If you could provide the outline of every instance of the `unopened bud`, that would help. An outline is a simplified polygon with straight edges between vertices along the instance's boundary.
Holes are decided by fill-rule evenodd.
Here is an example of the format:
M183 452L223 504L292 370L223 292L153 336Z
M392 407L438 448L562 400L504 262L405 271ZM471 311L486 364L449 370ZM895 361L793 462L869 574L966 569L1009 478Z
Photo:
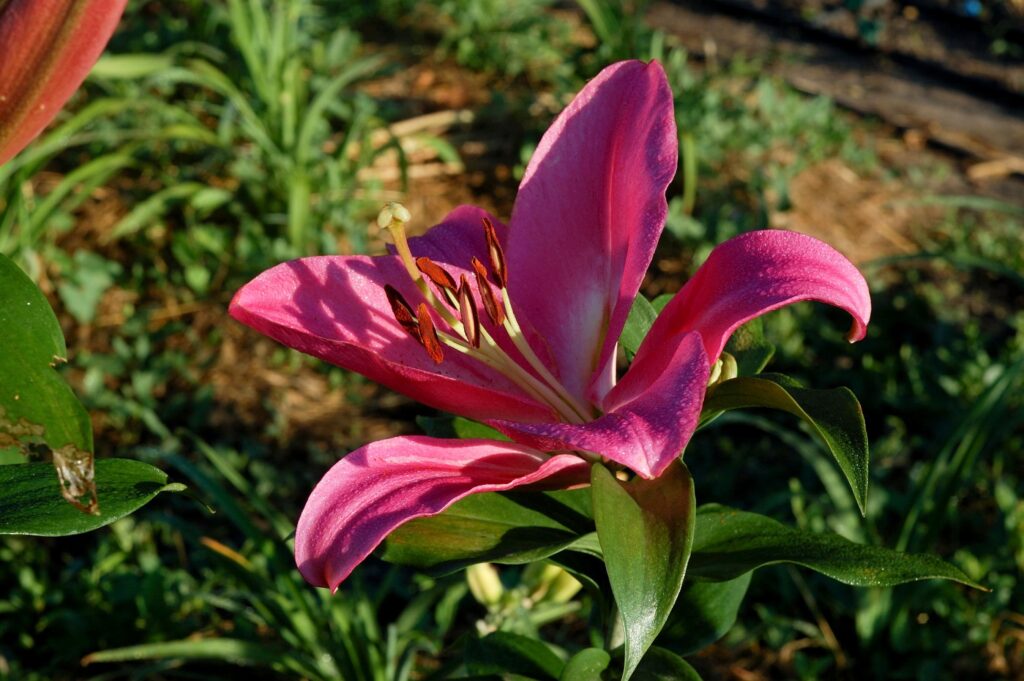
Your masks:
M500 603L504 593L504 589L497 571L490 563L480 563L469 566L466 571L467 582L472 596L481 604L487 606L494 606Z
M719 358L711 368L708 384L709 388L723 382L737 377L738 373L738 366L734 356L727 352L723 352Z
M559 568L559 573L552 582L545 599L550 602L561 604L568 603L582 588L582 584L574 577L569 573L563 569Z
M561 571L560 567L551 563L534 563L529 565L523 574L523 581L530 584L533 590L530 595L531 600L535 602L542 601L547 594L552 584L556 579Z
M723 352L721 356L722 367L719 381L722 382L738 377L738 366L736 360L733 355L727 352Z
M377 218L377 224L382 229L388 229L395 223L405 223L411 221L411 213L402 204L395 202L388 202L381 210Z

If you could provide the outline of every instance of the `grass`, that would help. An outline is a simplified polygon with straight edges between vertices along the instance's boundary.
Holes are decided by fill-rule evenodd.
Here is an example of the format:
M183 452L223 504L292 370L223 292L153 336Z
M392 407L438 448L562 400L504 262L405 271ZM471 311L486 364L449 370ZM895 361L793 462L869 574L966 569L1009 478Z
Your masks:
M607 60L629 56L662 59L676 95L683 175L670 190L670 219L651 284L654 293L677 285L718 241L764 225L786 205L791 179L820 160L837 158L867 173L879 160L856 142L863 130L826 100L805 98L746 62L707 70L639 20L631 4L583 1L574 15L541 0L523 0L496 14L490 0L381 0L341 11L330 3L233 0L223 3L180 2L165 22L147 2L134 4L112 50L75 104L41 140L0 171L0 252L14 255L41 283L61 313L74 353L69 375L97 418L99 451L150 460L190 483L196 498L167 500L94 535L62 540L3 539L0 544L0 677L24 679L210 677L247 665L260 678L407 679L451 670L440 650L487 618L459 575L437 580L370 562L338 598L307 589L291 565L289 538L297 512L319 472L340 454L326 438L306 432L269 396L225 403L224 375L233 391L259 392L248 357L235 357L242 370L226 373L221 351L232 332L223 310L236 287L263 268L296 255L370 249L365 228L387 188L367 171L386 158L405 168L400 142L387 127L407 114L400 103L371 97L367 81L395 75L404 59L424 59L436 69L475 71L496 90L483 124L506 135L501 162L516 165L547 124L547 112L523 120L524 111L556 108ZM849 384L865 406L874 455L868 518L863 520L818 442L789 418L756 413L722 419L696 439L687 454L703 502L718 501L873 542L941 553L993 588L987 595L933 583L862 593L782 569L758 573L738 623L714 656L754 656L750 667L777 677L939 678L950 669L963 678L1008 678L1019 670L1015 633L1024 598L1021 383L1024 331L1020 208L972 197L927 198L940 217L923 236L921 253L865 264L876 307L869 339L851 349L841 340L847 320L807 305L773 314L766 329L780 350L772 366L820 388ZM413 411L360 380L267 344L241 347L286 386L309 384L344 397L345 416L327 419L355 445L372 437L374 424L408 423ZM580 626L586 603L566 609L566 631ZM514 612L507 626L536 626L537 613ZM503 572L510 591L533 577ZM253 413L223 420L241 402Z

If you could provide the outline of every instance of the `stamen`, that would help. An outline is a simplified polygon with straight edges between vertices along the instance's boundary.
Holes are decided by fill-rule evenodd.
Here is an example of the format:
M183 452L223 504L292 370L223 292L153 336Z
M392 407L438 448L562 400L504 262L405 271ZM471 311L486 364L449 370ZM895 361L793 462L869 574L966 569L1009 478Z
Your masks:
M506 318L503 300L496 297L487 278L488 273L486 268L480 260L474 256L471 263L475 273L478 289L481 295L483 303L489 317L496 327L502 327Z
M427 257L420 257L416 259L416 264L419 270L436 285L440 288L455 292L457 291L457 285L450 273Z
M402 204L395 202L388 202L379 213L377 220L378 226L382 229L391 229L395 222L401 224L411 221L411 213Z
M403 328L419 342L423 343L422 336L420 330L420 325L410 306L401 294L389 284L385 284L384 289L395 318Z
M494 274L500 288L504 290L507 286L507 269L504 254L492 222L485 216L482 220L488 248L489 256Z
M429 307L426 303L420 303L417 309L417 314L418 328L420 336L420 341L433 361L437 364L442 363L444 357L441 343L439 339L430 314Z
M463 274L460 279L460 285L458 289L458 296L461 319L464 329L466 339L473 347L478 348L480 345L480 327L476 304L469 286L466 276Z
M418 269L423 274L435 285L442 294L442 298L453 308L457 307L452 295L457 293L457 287L453 278L450 273L427 257L418 257L415 262Z

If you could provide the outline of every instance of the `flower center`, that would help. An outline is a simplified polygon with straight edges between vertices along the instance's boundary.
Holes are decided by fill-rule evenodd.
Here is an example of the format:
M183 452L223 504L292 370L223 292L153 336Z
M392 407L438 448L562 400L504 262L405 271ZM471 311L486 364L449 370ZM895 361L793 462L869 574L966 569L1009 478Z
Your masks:
M396 203L389 203L378 216L378 226L391 232L397 253L410 277L425 298L415 310L394 287L385 284L385 291L396 320L423 347L434 362L439 364L444 361L443 345L471 357L504 375L534 398L552 408L568 423L582 423L592 418L593 409L570 394L532 350L516 318L507 289L507 268L503 251L492 223L486 217L482 221L491 269L474 256L469 264L474 274L477 293L494 328L505 334L520 357L512 357L480 322L477 301L466 274L461 274L458 283L447 270L426 257L413 258L403 226L411 217L407 209ZM447 324L448 330L436 328L431 310Z

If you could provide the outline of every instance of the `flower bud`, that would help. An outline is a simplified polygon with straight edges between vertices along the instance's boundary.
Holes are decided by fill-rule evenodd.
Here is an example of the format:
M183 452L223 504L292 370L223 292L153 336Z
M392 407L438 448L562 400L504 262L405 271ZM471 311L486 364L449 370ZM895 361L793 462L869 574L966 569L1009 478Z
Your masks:
M552 582L545 599L550 602L558 604L564 604L569 602L582 588L582 584L574 577L570 573L559 567L559 573Z
M0 0L0 165L10 159L42 131L81 84L111 37L126 4L126 0Z
M490 563L480 563L469 566L466 571L467 582L472 595L480 604L490 607L499 604L504 594L504 589L497 571Z

